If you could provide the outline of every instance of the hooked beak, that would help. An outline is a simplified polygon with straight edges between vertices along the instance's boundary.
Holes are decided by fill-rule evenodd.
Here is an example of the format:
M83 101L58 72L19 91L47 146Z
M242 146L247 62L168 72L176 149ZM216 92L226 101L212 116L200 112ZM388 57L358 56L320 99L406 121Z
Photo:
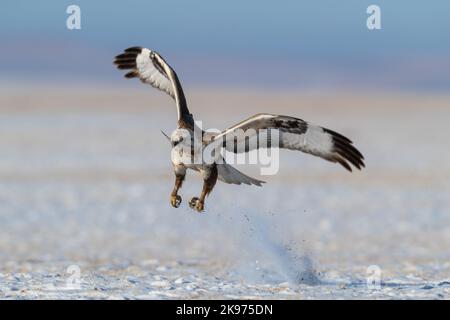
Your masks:
M170 137L163 131L161 129L161 133L166 137L170 144L171 143L172 145Z

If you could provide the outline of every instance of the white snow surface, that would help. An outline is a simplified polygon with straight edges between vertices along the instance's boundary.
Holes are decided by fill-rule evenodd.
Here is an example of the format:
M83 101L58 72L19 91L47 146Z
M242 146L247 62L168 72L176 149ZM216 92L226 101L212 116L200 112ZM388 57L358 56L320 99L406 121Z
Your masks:
M366 158L367 170L350 174L339 166L305 154L287 151L281 152L281 167L278 176L259 177L269 182L262 187L232 186L219 182L206 203L206 212L199 214L188 208L187 201L201 191L201 181L196 172L190 172L180 195L184 198L181 207L175 210L168 202L173 183L169 144L159 130L170 131L175 123L174 111L165 107L135 111L82 108L58 112L47 110L10 112L7 108L0 110L0 298L7 299L219 299L445 299L450 297L450 148L448 143L450 108L434 108L430 105L426 108L395 108L352 110L291 109L284 112L330 128L350 137ZM377 265L381 273L380 287L367 287L368 267ZM227 126L239 119L225 117L213 125ZM256 168L242 168L246 173L255 174ZM215 122L210 113L206 121Z

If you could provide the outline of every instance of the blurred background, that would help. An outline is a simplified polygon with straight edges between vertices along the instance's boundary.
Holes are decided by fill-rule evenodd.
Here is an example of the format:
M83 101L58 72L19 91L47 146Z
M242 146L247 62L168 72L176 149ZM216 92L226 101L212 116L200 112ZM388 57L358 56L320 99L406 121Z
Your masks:
M233 1L225 3L198 1L140 1L132 0L125 5L101 1L46 1L33 5L26 1L7 1L2 2L2 20L0 24L0 34L2 42L1 77L4 82L68 82L120 84L116 72L111 66L111 58L124 48L134 45L147 46L161 53L176 68L186 86L201 85L238 87L242 86L299 90L349 88L447 91L450 86L449 61L450 44L447 40L450 35L448 12L450 8L448 1L438 0L426 4L419 0L380 1L350 0L338 5L332 0L310 1L283 1L280 5L269 1ZM81 30L67 30L66 25L66 7L76 3L81 9L82 19ZM379 5L382 11L382 30L370 30L366 27L367 7L372 4Z
M62 281L65 268L73 263L81 266L84 290L67 297L111 297L128 297L234 297L266 295L280 296L279 283L287 282L306 287L289 291L291 297L416 297L437 298L448 297L450 229L450 149L448 144L450 111L450 2L442 0L428 2L416 0L279 1L126 1L42 1L38 3L5 0L1 3L0 36L0 295L7 297L50 297L41 284ZM159 129L171 132L177 123L174 102L166 95L135 80L126 80L112 64L113 57L129 46L144 46L158 51L179 74L192 113L207 127L224 128L260 111L290 115L333 129L351 138L365 156L367 169L351 174L336 165L297 152L281 152L281 169L277 176L259 177L269 182L262 188L218 184L206 203L206 214L194 214L185 203L200 192L201 180L191 172L181 193L184 203L180 209L170 208L169 197L173 183L169 146ZM365 283L369 265L380 266L387 291L368 292L358 284ZM366 8L373 3L381 7L381 30L368 30ZM67 8L74 3L81 8L81 30L66 29ZM153 295L149 279L166 280L175 288L169 296L164 289ZM182 276L196 285L197 291L172 282ZM236 281L270 283L264 287L238 287ZM258 168L250 166L241 169L257 176Z

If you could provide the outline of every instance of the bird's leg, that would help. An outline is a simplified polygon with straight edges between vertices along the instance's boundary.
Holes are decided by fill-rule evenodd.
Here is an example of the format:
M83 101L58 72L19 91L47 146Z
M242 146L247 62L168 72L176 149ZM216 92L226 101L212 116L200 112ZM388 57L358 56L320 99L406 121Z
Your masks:
M190 200L189 205L191 208L196 210L200 212L204 210L204 202L206 197L213 189L216 183L218 176L217 168L215 164L209 166L202 170L204 183L203 184L203 188L201 193L200 198L194 197Z
M175 183L170 199L171 205L177 209L180 205L182 200L181 196L178 195L178 190L180 189L185 178L186 172L186 168L183 166L176 166L174 167L175 177Z

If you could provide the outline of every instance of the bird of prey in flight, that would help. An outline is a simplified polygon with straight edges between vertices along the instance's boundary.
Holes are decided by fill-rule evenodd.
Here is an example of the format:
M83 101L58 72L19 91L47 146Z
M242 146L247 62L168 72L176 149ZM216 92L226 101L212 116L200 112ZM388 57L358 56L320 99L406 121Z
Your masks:
M125 74L125 78L138 78L143 82L165 92L175 100L178 118L177 129L168 138L172 146L172 160L175 176L175 185L170 197L170 202L173 207L179 207L182 199L178 194L186 175L186 170L190 169L200 172L203 178L203 186L200 196L192 198L189 203L190 207L200 212L204 210L205 197L211 192L216 183L217 179L230 184L243 184L260 186L265 182L249 177L225 162L220 152L216 154L212 161L192 161L198 148L202 148L215 144L220 146L221 150L237 153L247 152L260 148L275 147L301 151L341 165L348 171L352 171L351 165L360 170L364 167L364 157L352 144L351 140L338 133L294 117L271 114L257 114L219 133L212 133L199 130L188 108L181 84L176 73L162 57L156 52L147 48L137 47L132 47L115 57L114 61L118 69L130 70ZM259 141L262 137L262 132L269 131L277 132L276 141L270 141L264 145ZM243 131L244 135L236 134Z

